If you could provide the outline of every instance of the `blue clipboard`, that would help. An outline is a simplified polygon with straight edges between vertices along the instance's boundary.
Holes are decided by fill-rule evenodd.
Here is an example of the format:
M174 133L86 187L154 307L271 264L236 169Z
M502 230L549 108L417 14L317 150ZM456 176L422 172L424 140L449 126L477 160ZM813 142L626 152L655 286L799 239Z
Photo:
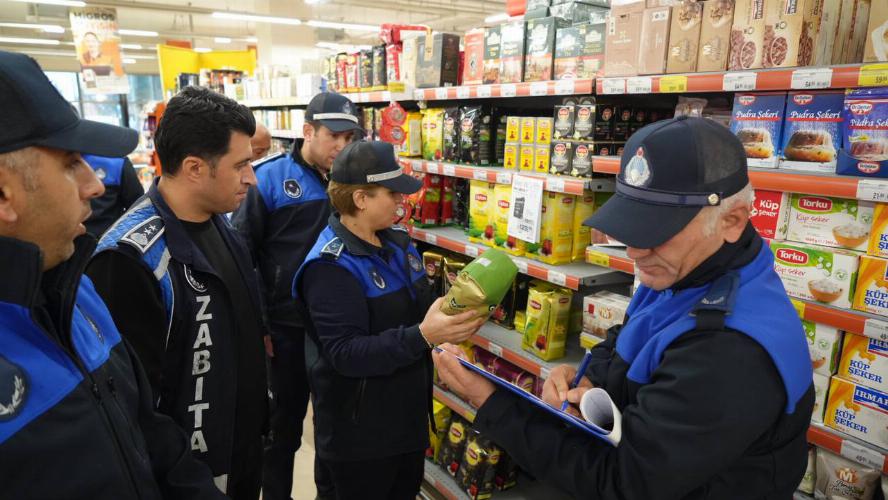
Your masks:
M587 433L615 447L615 444L609 437L611 432L581 418L576 417L551 406L539 398L514 385L459 357L455 356L464 367L486 378L498 386L527 401L566 423ZM446 352L439 348L435 348L440 352ZM453 353L446 353L453 356Z

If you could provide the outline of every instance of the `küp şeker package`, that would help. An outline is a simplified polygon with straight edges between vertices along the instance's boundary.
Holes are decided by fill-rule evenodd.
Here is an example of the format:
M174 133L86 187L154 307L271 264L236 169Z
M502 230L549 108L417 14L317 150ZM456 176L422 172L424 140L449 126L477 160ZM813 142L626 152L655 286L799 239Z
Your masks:
M873 218L873 203L851 199L799 194L791 194L791 210L787 238L792 241L855 250L865 251L869 240L870 229Z
M888 317L888 260L876 257L865 255L860 257L860 265L856 290L853 303L853 309Z
M872 256L883 257L888 257L888 204L880 203L876 203L873 209L873 219L867 253Z
M858 267L858 254L849 251L819 246L777 241L772 241L770 247L775 256L774 269L781 279L788 295L801 299L815 301L841 308L850 308L856 283Z
M888 342L859 335L848 333L845 337L842 350L841 361L837 375L850 381L884 392L888 392Z
M828 426L879 447L888 448L888 419L884 418L888 410L888 394L866 386L845 380L838 376L832 378L826 412L824 416L824 423Z
M839 359L839 355L842 339L842 331L830 326L816 323L802 319L802 323L806 336L807 342L814 372L822 375L829 376L835 373L838 367Z
M773 240L785 240L789 222L790 206L789 199L790 193L784 192L761 190L755 190L755 198L750 218L753 225L762 237Z

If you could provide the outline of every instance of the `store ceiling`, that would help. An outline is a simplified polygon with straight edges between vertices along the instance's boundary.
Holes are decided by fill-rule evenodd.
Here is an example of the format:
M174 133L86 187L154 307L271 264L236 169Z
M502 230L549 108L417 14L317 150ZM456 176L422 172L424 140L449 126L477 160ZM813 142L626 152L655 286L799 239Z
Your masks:
M261 49L269 42L274 50L285 48L288 54L304 58L316 58L332 52L329 48L318 48L318 42L348 45L377 44L378 35L372 31L306 26L289 26L214 17L213 12L221 11L300 19L304 24L310 20L370 25L394 22L427 25L437 30L458 33L482 24L485 17L504 11L504 0L299 0L286 2L279 0L241 0L237 2L212 0L193 0L187 3L161 0L85 0L87 5L117 8L119 27L123 30L139 30L159 33L157 37L121 34L130 72L156 72L154 45L168 39L187 40L195 47L217 50L243 50L249 45L258 43L262 62ZM39 24L69 28L68 7L8 0L0 0L0 49L30 52L46 69L77 70L70 30L58 33L9 24ZM8 38L20 38L59 41L58 46L35 42L12 43ZM267 59L263 62L281 64L280 60L271 61ZM231 42L225 43L219 37L231 38Z

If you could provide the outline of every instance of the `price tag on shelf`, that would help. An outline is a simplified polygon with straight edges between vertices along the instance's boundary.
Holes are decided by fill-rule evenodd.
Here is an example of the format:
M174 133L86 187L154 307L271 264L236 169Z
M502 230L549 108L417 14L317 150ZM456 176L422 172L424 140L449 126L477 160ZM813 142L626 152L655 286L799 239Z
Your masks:
M858 84L860 86L883 86L888 85L888 64L870 64L861 66L859 71Z
M603 267L610 267L610 256L601 252L592 250L587 250L586 255L586 259L587 263Z
M558 178L547 178L546 183L546 190L552 192L558 192L565 193L565 180Z
M733 73L728 72L723 76L723 91L751 91L756 89L757 79L757 73L751 72L741 73L737 72Z
M566 286L566 275L560 272L550 270L548 273L548 281L554 284L561 286Z
M865 320L863 332L862 332L864 336L883 341L888 341L888 321L869 318Z
M793 305L799 317L804 319L805 308L806 304L798 299L791 298L792 305Z
M488 172L485 170L481 168L474 168L473 171L473 177L475 180L486 181L488 180Z
M551 371L548 367L544 366L540 366L539 369L539 374L540 378L544 379L548 379L551 375Z
M446 100L448 97L448 89L445 87L440 87L435 89L435 99L440 100Z
M528 270L528 264L526 261L519 259L513 258L513 262L514 262L517 268L520 273L527 274Z
M514 84L500 84L500 97L515 97L517 94L517 86Z
M381 102L389 102L392 100L391 93L390 91L383 91L381 95Z
M465 254L473 258L478 256L479 254L479 248L471 245L466 245L465 248Z
M843 439L841 446L840 453L844 457L871 468L881 471L884 467L885 457L880 453L847 439Z
M626 92L626 83L625 79L619 78L603 78L602 81L602 94L622 94Z
M533 82L530 86L530 96L544 96L548 94L548 86L547 82Z
M454 165L447 164L443 164L442 167L442 173L443 175L452 177L456 176L456 169Z
M554 91L556 95L569 95L575 93L575 84L574 80L558 80L555 85L555 91Z
M659 78L659 91L662 93L680 93L687 92L688 86L688 77L683 75L677 75L673 76L664 76Z
M459 99L466 99L470 98L471 91L470 87L466 86L459 86L456 91L458 100Z
M492 354L493 354L498 357L502 357L503 351L502 347L492 342L489 342L488 348L487 350Z
M860 200L880 202L888 202L888 181L884 180L868 179L859 179L857 187L856 198Z
M440 165L436 163L428 162L424 162L425 170L427 172L431 174L434 174L439 175L440 173Z
M436 235L426 232L423 235L423 239L428 243L432 245L437 245L437 239Z
M652 91L652 78L648 77L633 77L626 80L626 91L630 94L650 94Z
M498 172L496 175L496 183L501 184L512 184L512 174L508 172Z
M414 100L420 101L425 100L426 100L425 95L425 91L421 89L417 89L415 90L414 91Z
M798 69L793 71L791 81L791 88L804 90L829 88L832 84L832 68L811 68L809 69Z
M490 85L481 85L476 88L476 93L478 98L490 98L492 94Z

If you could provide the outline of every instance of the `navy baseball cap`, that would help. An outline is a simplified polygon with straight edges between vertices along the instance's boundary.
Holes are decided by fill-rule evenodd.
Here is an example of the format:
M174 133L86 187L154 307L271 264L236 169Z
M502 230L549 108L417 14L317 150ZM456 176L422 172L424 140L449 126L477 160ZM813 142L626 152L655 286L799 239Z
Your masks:
M0 153L6 153L32 146L41 146L107 157L121 157L131 153L138 143L138 133L134 130L79 118L70 105L51 83L35 60L23 54L0 51L0 107L3 111L0 115Z
M332 92L324 92L314 96L306 107L305 120L311 122L318 122L334 132L343 132L351 130L363 131L356 114L356 106L346 97L340 94Z
M719 205L723 199L735 194L749 183L745 152L741 143L726 127L707 119L682 116L673 119L660 121L644 127L631 136L624 149L614 195L584 223L632 247L645 249L659 246L680 232L705 207Z
M343 184L378 184L393 191L405 194L413 194L421 188L423 182L403 172L403 168L396 159L393 146L388 143L380 141L358 141L346 145L335 159L330 175L330 180Z

